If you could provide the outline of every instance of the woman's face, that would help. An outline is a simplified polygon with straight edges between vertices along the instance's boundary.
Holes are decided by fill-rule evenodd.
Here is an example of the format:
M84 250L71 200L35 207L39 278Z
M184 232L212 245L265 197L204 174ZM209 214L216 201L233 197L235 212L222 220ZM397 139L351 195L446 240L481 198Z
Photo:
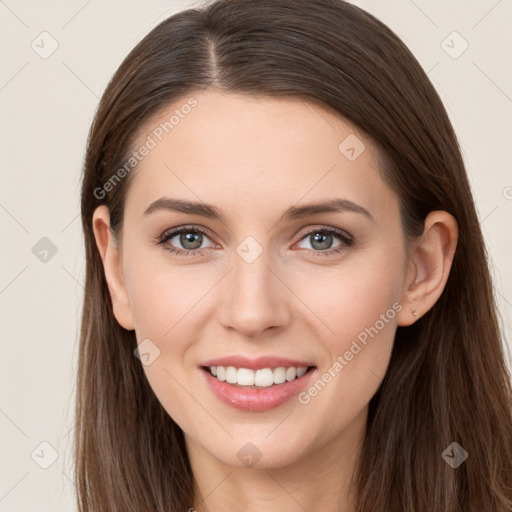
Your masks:
M377 154L353 127L332 114L299 100L241 96L205 91L171 105L141 129L135 150L145 145L126 198L120 262L129 307L116 306L116 315L123 327L135 329L147 379L163 407L185 433L188 445L230 466L280 467L344 438L358 439L365 425L368 403L379 387L387 369L410 270L400 222L398 198L379 176ZM216 368L217 378L206 366L232 367L227 370Z

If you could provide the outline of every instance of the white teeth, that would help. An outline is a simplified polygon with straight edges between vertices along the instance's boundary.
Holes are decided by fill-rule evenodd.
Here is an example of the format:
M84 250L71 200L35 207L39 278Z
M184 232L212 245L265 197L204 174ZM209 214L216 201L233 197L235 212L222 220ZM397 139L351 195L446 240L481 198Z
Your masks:
M217 376L216 374L217 379L221 381L225 381L226 377L225 378L226 370L225 368L221 366L217 366L216 369Z
M280 384L302 377L307 371L307 367L288 367L266 368L255 370L245 368L241 368L217 366L210 366L209 368L212 375L221 381L225 381L231 384L242 386L269 387L275 384Z
M302 376L306 373L307 369L307 368L302 367L297 369L297 378L301 377Z
M296 377L296 370L294 367L290 367L286 369L286 374L285 372L286 380L289 381L294 380Z
M255 374L253 370L248 369L244 368L239 368L237 374L237 383L240 385L251 386L255 384Z
M261 387L268 387L274 385L273 378L273 372L269 367L264 369L256 370L255 375L255 385Z
M280 384L285 382L286 378L285 373L286 371L284 367L279 367L274 369L273 374L273 382L276 384Z
M226 382L233 384L237 383L237 372L236 368L232 367L227 367L226 370L225 374Z

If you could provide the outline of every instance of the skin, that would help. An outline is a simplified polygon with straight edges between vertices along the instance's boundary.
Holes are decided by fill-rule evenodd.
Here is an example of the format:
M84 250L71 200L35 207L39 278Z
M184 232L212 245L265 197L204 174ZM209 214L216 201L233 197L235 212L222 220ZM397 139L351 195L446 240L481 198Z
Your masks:
M256 98L209 90L193 94L199 104L137 165L126 199L123 233L117 247L109 229L109 208L100 205L93 215L93 225L117 320L125 329L134 329L139 344L148 337L161 353L144 371L153 390L169 414L182 429L199 493L191 507L204 511L233 510L255 511L354 510L348 484L361 450L369 402L386 374L397 326L414 324L413 306L421 316L435 304L446 284L456 246L458 230L455 219L445 211L430 212L423 236L407 247L400 223L398 198L378 174L378 156L368 140L346 121L314 105L293 99ZM396 303L402 308L306 405L294 398L267 412L242 412L219 401L206 385L199 366L208 359L237 354L253 357L270 354L312 362L317 368L313 383L346 351L361 332L372 325ZM355 212L324 213L290 221L279 221L287 207L335 198L345 198L369 210L374 220ZM198 237L202 254L190 257L171 254L153 239L183 225L205 229L207 236ZM148 205L163 196L209 203L221 208L227 222L165 210L143 215ZM339 253L331 253L344 242L333 235L331 245L315 243L311 230L334 227L349 233L356 241ZM154 128L187 101L188 97L171 105L141 128L135 148L141 146ZM352 162L337 147L351 132L365 143L365 150ZM254 238L264 252L250 265L235 250L248 235ZM246 467L236 455L249 440L262 454L256 466ZM179 235L165 243L184 250L198 246L181 244ZM333 254L313 256L323 250Z

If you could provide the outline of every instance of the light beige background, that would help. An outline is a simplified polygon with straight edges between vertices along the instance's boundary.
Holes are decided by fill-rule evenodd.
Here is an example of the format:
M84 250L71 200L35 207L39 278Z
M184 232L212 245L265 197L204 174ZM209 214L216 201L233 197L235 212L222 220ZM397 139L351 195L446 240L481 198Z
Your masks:
M84 280L84 261L79 212L79 181L87 133L97 104L107 82L126 54L152 27L172 13L202 2L172 1L37 1L0 0L0 24L2 63L0 70L1 148L0 226L2 231L0 278L0 301L2 345L0 407L0 512L75 511L74 488L72 481L72 432L78 331ZM445 104L460 141L493 265L496 292L508 341L511 337L512 299L512 265L511 254L512 178L510 160L512 117L512 94L511 49L512 0L460 0L448 2L440 0L362 0L355 2L386 23L405 41L431 78ZM31 250L43 236L51 240L58 251L43 263ZM59 44L56 51L44 60L30 45L34 44L40 53L51 49L49 36L38 36L45 30ZM462 49L465 40L469 46L458 58L451 58ZM58 458L45 470L40 466L52 463L52 454Z

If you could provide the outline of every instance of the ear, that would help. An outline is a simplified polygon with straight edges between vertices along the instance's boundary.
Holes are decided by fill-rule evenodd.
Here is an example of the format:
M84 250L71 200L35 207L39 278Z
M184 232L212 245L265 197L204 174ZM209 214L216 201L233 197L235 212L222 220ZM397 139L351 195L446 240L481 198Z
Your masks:
M123 274L121 252L117 245L116 241L110 228L110 214L107 206L101 205L95 209L92 222L94 234L99 251L103 264L106 279L112 302L114 314L119 324L127 330L134 330L134 324Z
M453 261L458 239L458 224L454 217L446 211L433 211L426 217L424 231L418 241L414 243L410 253L409 267L403 291L401 304L404 306L397 316L397 322L399 326L407 326L412 324L432 308L441 295L445 287ZM412 313L414 307L417 317Z

